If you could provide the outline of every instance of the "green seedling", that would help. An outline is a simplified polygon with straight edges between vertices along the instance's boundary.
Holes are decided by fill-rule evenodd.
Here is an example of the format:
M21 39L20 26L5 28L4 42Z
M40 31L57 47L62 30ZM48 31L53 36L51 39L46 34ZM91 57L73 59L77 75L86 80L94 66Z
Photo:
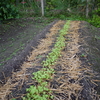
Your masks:
M4 64L0 63L0 67L1 66Z
M44 56L41 55L39 55L35 58L40 58Z
M43 82L42 81L51 79L51 76L54 72L51 70L47 69L45 70L43 69L41 70L32 74L35 76L31 79L34 79L39 83Z
M13 44L9 45L9 47L11 47L15 44L11 43Z
M80 58L81 57L85 57L86 55L85 54L81 54Z
M17 100L14 98L12 99L10 100Z
M34 32L34 36L36 33L37 32Z
M41 85L37 86L29 86L31 87L25 90L28 92L26 96L27 97L23 97L23 100L48 100L49 98L53 98L53 96L49 95L51 92L47 87L48 83L47 85L47 82L42 82Z

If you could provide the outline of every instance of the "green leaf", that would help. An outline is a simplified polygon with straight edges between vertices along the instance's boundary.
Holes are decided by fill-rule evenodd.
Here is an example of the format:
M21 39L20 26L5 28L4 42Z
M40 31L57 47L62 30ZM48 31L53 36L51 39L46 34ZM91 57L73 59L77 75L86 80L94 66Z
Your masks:
M50 96L51 99L55 98L53 97L55 96Z
M12 100L16 100L14 97Z

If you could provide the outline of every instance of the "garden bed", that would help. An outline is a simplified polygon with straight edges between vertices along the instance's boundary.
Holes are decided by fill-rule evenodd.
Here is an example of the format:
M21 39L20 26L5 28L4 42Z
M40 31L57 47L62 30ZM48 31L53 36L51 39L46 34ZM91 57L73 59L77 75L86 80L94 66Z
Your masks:
M66 30L66 35L64 35L64 41L65 45L60 52L60 55L57 60L53 60L56 62L54 65L50 65L54 70L54 74L51 74L52 79L47 80L49 79L44 80L48 83L47 87L53 92L47 93L48 94L53 97L53 100L99 100L99 92L100 90L98 89L100 86L99 81L100 83L99 66L96 66L100 64L96 59L99 58L99 40L99 29L94 27L89 24L85 22L77 21L70 21L70 26L68 30ZM34 37L31 41L31 42L27 44L26 48L23 50L22 54L19 54L17 59L16 61L12 60L9 64L9 69L7 66L3 68L6 73L8 71L9 73L0 75L2 76L0 77L6 80L2 81L1 79L1 87L0 91L1 99L4 100L22 100L22 98L26 96L27 92L25 90L31 86L35 86L37 87L40 83L37 82L37 80L31 78L33 77L32 73L35 73L42 70L43 68L43 60L45 65L46 58L47 59L49 59L48 54L49 56L52 51L54 51L53 48L55 48L55 45L59 36L60 32L63 28L63 26L69 21L54 21L49 25L41 32ZM6 76L11 75L10 78ZM11 63L13 66L10 65ZM2 83L5 82L6 84Z

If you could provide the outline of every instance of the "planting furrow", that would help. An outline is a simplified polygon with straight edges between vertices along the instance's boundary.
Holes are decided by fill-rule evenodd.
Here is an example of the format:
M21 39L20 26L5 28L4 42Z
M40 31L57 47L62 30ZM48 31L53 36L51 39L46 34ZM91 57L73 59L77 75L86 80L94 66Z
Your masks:
M14 72L13 73L12 77L8 79L8 80L4 86L0 88L0 96L1 100L7 100L13 98L20 98L25 95L26 87L29 87L31 84L34 85L32 84L36 85L37 83L31 79L32 75L32 73L37 71L41 69L42 67L41 68L42 64L41 66L42 59L43 60L45 59L47 54L51 51L51 47L53 46L57 35L61 29L65 22L63 21L58 21L57 23L53 25L53 27L49 30L51 31L47 33L45 38L41 40L39 45L35 48L33 46L33 51L31 52L29 57L28 58L27 62L24 62L22 66L20 71Z

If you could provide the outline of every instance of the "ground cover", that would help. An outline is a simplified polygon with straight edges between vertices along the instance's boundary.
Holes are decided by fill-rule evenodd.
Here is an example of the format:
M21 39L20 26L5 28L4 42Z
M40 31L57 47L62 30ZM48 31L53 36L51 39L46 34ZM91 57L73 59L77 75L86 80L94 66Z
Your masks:
M50 99L57 100L99 100L99 92L100 90L98 89L100 85L99 83L100 79L99 70L99 62L95 59L100 57L96 54L98 54L100 49L99 50L98 44L99 46L99 29L94 27L89 24L85 22L77 21L70 21L70 26L68 31L66 31L66 36L64 33L64 38L60 38L60 39L64 39L64 45L65 47L61 49L60 55L62 55L58 57L58 60L53 60L52 58L52 61L57 62L53 65L48 66L51 68L52 67L53 69L51 74L49 73L51 77L50 79L45 79L43 77L43 82L45 80L46 84L43 85L46 86L45 94L41 89L42 93L38 95L41 97L43 92L48 99L45 100L49 100L51 96L52 98ZM35 75L42 70L43 74L46 72L48 73L47 69L45 69L50 61L48 59L52 57L48 56L50 53L52 56L52 51L55 51L51 48L54 48L57 40L59 36L60 30L62 30L64 25L65 25L66 21L56 21L56 24L54 21L51 25L51 30L50 27L44 32L43 32L34 38L41 36L42 36L37 46L32 46L33 49L31 50L30 55L24 63L20 67L19 71L13 72L11 77L9 77L5 84L2 83L0 90L1 100L22 100L23 97L27 97L26 96L28 92L29 94L32 89L36 87L39 91L39 87L41 82L41 80L40 79L40 83L36 80L31 78L36 76ZM23 99L27 100L30 98L25 98ZM31 99L34 98L33 96ZM41 62L45 61L44 62L44 63Z

